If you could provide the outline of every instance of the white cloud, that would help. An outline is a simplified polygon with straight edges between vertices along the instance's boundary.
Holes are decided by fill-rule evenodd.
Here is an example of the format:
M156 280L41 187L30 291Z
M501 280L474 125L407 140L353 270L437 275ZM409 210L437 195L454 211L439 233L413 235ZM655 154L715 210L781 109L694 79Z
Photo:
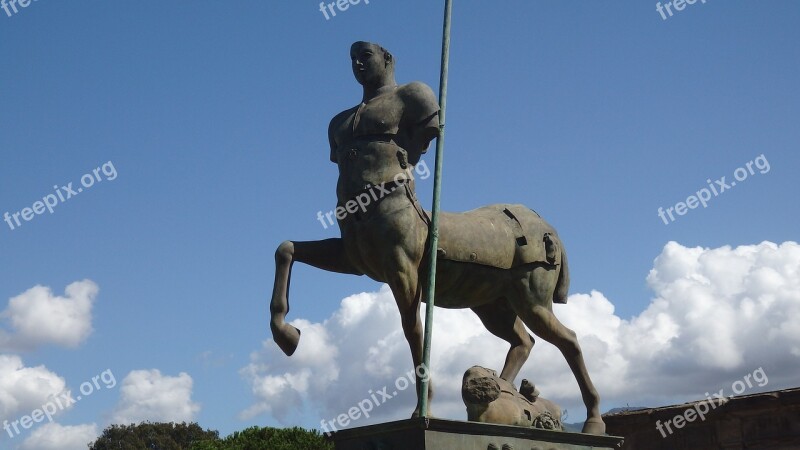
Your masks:
M20 445L19 450L86 450L89 444L95 441L99 435L97 424L89 424L74 426L65 426L55 423L49 423L32 432L30 436Z
M187 373L181 373L175 377L162 375L160 370L138 370L130 372L122 382L121 390L121 399L112 416L112 423L124 425L145 421L158 422L191 422L200 410L200 406L192 401L193 380Z
M0 422L7 420L11 423L24 415L29 415L35 409L41 408L43 404L58 396L66 387L65 380L43 366L31 367L25 367L21 358L15 355L0 355Z
M13 349L30 349L41 345L52 344L73 348L79 346L92 333L92 306L99 287L89 279L73 283L66 287L65 297L55 296L49 288L42 286L36 286L15 297L10 299L8 306L0 315L0 319L8 322L12 331L0 328L0 348Z
M578 334L590 372L606 409L622 405L660 405L701 398L705 392L730 391L731 383L762 367L770 382L759 390L778 389L796 385L800 359L800 246L793 242L710 249L685 247L670 241L656 259L647 281L655 295L641 314L626 321L614 314L614 305L598 291L570 296L569 304L554 306L558 317ZM336 312L321 324L299 319L291 322L303 331L298 351L289 359L268 339L241 372L251 385L256 402L241 414L247 418L264 412L287 424L304 412L329 421L387 385L390 394L397 390L394 382L413 367L391 292L384 285L379 292L358 294L344 299ZM470 310L436 310L432 357L433 379L436 395L432 406L435 416L464 420L465 414L459 391L462 373L474 364L501 369L508 347L506 343L489 334ZM526 377L536 383L544 396L571 410L571 420L579 419L583 411L577 386L563 358L553 346L539 339L517 382ZM360 419L355 425L408 417L416 400L413 387L374 410L369 419Z

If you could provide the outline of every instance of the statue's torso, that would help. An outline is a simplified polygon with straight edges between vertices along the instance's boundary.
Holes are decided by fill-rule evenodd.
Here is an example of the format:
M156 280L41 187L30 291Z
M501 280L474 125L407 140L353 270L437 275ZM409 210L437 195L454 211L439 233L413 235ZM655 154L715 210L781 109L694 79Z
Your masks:
M339 179L337 187L337 197L340 202L345 202L369 185L377 185L391 180L406 169L405 154L407 150L403 148L403 122L404 102L398 92L398 88L341 113L331 123L332 146L331 159L335 161L339 168Z

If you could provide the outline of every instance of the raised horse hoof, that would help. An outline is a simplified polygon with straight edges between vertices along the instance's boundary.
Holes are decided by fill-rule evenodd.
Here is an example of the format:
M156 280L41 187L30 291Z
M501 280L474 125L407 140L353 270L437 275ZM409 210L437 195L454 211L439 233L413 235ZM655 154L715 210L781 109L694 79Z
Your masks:
M604 435L606 432L606 426L602 419L598 418L590 418L585 421L582 431L582 433L596 435Z
M295 327L285 323L281 325L276 325L272 324L271 327L274 340L282 351L288 356L292 356L296 350L299 342L301 332Z

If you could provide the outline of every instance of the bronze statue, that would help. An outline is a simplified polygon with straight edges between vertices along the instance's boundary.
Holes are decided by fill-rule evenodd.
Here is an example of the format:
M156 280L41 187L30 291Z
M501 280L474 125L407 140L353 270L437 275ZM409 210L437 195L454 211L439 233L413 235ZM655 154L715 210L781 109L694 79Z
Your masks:
M563 431L561 408L551 401L540 397L537 388L527 380L523 380L518 392L511 382L497 376L495 370L474 366L465 372L462 382L462 398L465 404L469 421L520 426L552 430Z
M353 74L363 88L362 103L335 116L329 125L330 158L339 168L336 215L342 237L316 241L284 241L276 251L276 273L270 308L273 339L288 356L294 354L301 332L285 322L292 263L298 261L328 271L366 276L389 285L397 304L415 368L423 365L423 328L419 311L427 279L429 215L417 201L412 170L439 132L438 103L432 90L420 81L398 86L394 77L395 58L378 44L355 42L350 49ZM440 217L440 238L437 255L436 307L472 309L490 332L511 344L500 377L512 384L535 343L524 326L562 351L579 385L588 414L582 432L602 435L606 430L599 411L599 396L590 379L575 333L561 324L553 314L552 304L566 302L569 282L566 254L557 233L537 213L521 205L496 204L459 214L443 212ZM419 402L413 416L420 414Z

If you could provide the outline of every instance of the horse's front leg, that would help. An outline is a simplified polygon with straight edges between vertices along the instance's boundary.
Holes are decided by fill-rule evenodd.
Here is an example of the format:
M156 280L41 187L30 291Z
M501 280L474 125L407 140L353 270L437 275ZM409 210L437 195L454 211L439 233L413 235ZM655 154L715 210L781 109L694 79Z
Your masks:
M270 308L271 317L270 326L274 340L286 355L291 356L296 350L300 337L300 332L297 328L285 323L285 317L289 310L288 295L291 276L291 269L294 261L302 262L327 271L342 273L361 275L353 266L346 255L341 238L334 238L320 241L284 241L277 249L275 255L276 267L275 278Z
M421 412L421 393L422 378L430 376L428 369L423 364L423 326L420 315L421 293L421 288L417 274L417 268L409 260L400 265L401 269L388 283L394 295L401 317L402 327L410 348L416 375L417 405L411 417L418 417ZM433 396L433 390L429 383L428 397L429 403Z

